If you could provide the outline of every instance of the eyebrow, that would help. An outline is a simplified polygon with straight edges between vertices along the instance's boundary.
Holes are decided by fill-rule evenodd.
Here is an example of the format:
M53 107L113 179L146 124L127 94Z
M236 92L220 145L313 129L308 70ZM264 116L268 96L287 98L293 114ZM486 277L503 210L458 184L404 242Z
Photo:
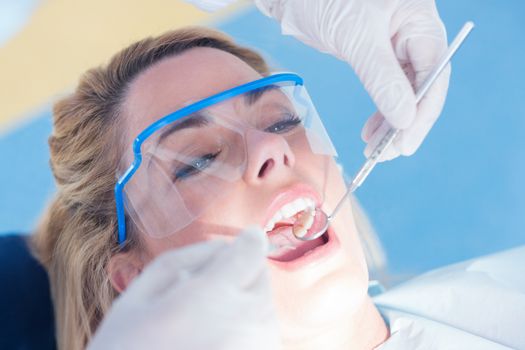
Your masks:
M244 96L245 101L248 105L252 105L258 101L265 93L274 90L281 88L277 85L272 84L272 85L265 86L251 91L246 92Z
M169 126L160 134L157 144L159 144L166 138L171 135L175 132L185 129L190 128L197 128L202 127L209 124L209 118L202 114L197 113L193 113L188 116L181 122L176 122Z
M197 112L187 117L181 122L172 124L165 130L160 134L157 144L159 144L166 138L171 135L175 132L185 129L190 128L195 128L202 127L209 124L209 118L204 115ZM272 84L261 88L246 92L244 95L244 99L247 104L252 105L255 103L266 93L273 90L281 88L277 85Z

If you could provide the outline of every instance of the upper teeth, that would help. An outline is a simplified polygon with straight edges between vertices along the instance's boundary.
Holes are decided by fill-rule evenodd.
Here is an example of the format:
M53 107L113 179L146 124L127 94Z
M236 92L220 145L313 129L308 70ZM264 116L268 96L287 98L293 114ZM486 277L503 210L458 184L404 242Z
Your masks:
M288 203L282 207L274 215L265 226L265 231L267 232L272 231L276 223L284 219L287 219L292 217L298 213L307 209L310 210L315 210L315 201L309 198L302 197L296 199L292 202Z

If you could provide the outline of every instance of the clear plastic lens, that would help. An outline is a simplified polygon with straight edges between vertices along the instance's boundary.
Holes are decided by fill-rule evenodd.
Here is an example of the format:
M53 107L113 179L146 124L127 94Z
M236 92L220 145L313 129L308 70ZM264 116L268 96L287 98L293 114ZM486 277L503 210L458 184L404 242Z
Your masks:
M170 123L158 130L142 144L143 162L125 187L126 207L128 214L139 228L150 235L160 237L173 234L188 225L205 210L219 199L229 194L246 170L248 158L246 145L249 135L272 134L285 140L292 152L302 150L309 147L312 152L317 154L336 155L331 142L304 87L288 82L277 85L272 85L248 92L201 110Z

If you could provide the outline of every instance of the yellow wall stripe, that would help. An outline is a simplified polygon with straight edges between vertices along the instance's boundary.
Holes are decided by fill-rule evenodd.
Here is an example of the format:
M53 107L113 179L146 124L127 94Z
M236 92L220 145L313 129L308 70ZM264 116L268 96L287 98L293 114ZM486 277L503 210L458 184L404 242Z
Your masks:
M8 124L11 124L29 110L48 102L52 98L75 85L81 73L90 68L105 62L111 55L128 44L146 36L159 34L167 30L187 25L212 21L211 15L181 1L173 0L92 0L86 1L64 0L47 0L35 11L27 26L0 49L0 130ZM231 8L219 14L219 18L231 12Z

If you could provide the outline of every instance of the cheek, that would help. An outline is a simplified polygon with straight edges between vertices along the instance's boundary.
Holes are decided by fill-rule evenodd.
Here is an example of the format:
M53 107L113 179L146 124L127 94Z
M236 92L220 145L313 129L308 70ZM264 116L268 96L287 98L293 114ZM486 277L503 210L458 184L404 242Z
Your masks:
M197 220L183 229L171 235L165 237L157 238L152 237L146 234L142 234L142 242L148 257L148 258L152 259L161 254L167 251L210 240L214 238L211 232L214 232L212 227Z

